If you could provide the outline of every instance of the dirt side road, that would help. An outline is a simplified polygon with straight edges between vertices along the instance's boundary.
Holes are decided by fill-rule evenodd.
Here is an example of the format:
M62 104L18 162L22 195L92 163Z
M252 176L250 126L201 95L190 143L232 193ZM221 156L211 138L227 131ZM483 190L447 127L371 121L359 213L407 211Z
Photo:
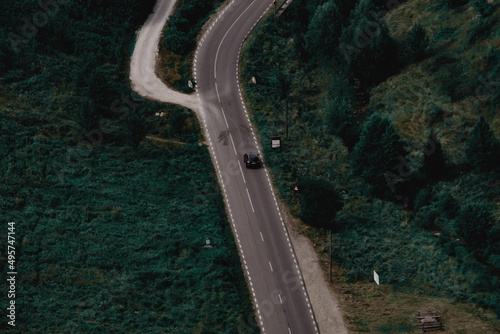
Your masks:
M198 110L198 103L195 94L188 95L173 90L167 87L155 74L155 69L159 48L159 42L163 28L176 3L176 0L158 0L155 6L154 10L138 33L134 50L131 58L130 79L132 84L132 88L141 95L158 101L182 105L197 112Z

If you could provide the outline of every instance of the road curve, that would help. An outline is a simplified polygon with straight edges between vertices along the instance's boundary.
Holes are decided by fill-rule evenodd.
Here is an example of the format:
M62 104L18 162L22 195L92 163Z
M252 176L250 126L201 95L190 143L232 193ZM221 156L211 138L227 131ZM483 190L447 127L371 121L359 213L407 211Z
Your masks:
M152 13L137 34L137 40L131 57L130 74L130 78L133 89L143 96L163 102L178 104L191 109L196 112L198 111L198 106L195 94L188 95L173 90L167 87L155 74L155 69L159 48L159 41L162 34L162 30L164 25L176 4L176 0L158 0Z
M238 60L243 42L255 25L273 4L273 0L233 0L212 23L198 45L195 56L194 70L201 117L222 187L246 276L248 280L262 333L279 334L310 334L319 333L314 314L293 248L273 191L267 169L247 170L242 159L244 153L261 151L243 102L238 79Z

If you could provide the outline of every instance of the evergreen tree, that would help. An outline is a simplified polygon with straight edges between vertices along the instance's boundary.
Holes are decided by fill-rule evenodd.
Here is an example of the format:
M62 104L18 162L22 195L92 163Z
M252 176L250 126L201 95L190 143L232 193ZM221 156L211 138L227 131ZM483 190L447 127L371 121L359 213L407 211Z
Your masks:
M384 174L388 172L394 175L398 172L398 168L407 153L401 140L389 119L381 117L378 113L374 113L368 120L363 127L359 141L354 148L352 156L352 167L354 172L375 187L372 190L375 195L381 197L388 188Z
M334 0L330 0L317 8L308 27L305 39L307 44L307 48L311 54L317 54L323 58L331 58L338 44L338 37L340 34L343 21L343 16L338 6Z
M446 173L446 162L440 141L437 138L432 132L425 146L421 172L424 174L424 177L434 181L441 179Z
M353 148L359 137L359 131L356 118L353 108L346 99L337 97L330 101L326 110L326 115L327 127L332 134L341 138L346 146L349 148Z
M487 242L488 234L493 225L492 222L492 217L488 203L484 201L474 202L464 205L460 211L456 223L456 231L459 237L469 245L473 247L486 248Z
M288 120L288 107L289 97L292 85L292 80L289 74L281 69L276 69L269 80L272 87L273 87L278 98L279 99L285 102L285 114L286 138L288 138L288 132L289 134L288 127L289 127Z
M351 13L347 26L343 28L339 41L339 61L344 64L347 63L347 68L352 75L360 80L362 88L367 88L382 81L392 74L396 68L397 62L397 54L395 44L389 34L387 27L373 15L375 8L370 1L361 1Z
M454 9L465 4L469 2L468 0L440 0L438 4L439 7L442 7L448 9Z
M136 150L139 146L141 141L145 138L148 131L148 128L145 121L143 117L139 116L136 114L130 114L126 120L126 127L128 134L128 143Z
M467 142L465 152L469 163L476 169L498 169L500 162L500 144L499 142L493 133L489 125L482 116L481 116L478 122L475 126L469 139Z
M409 33L408 60L411 62L420 61L426 57L428 50L430 42L428 37L423 27L419 24L415 24L413 28Z

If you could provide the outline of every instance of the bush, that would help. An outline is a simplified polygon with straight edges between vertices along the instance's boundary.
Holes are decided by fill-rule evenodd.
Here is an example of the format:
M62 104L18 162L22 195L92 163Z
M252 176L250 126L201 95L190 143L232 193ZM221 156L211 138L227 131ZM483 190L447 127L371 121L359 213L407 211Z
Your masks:
M414 202L414 208L418 210L419 209L424 206L429 205L432 197L431 192L428 188L424 188L420 190L419 191L415 197Z
M340 137L348 148L353 148L359 137L359 130L356 117L354 114L354 108L343 98L335 98L329 102L326 111L327 126L330 132L334 135Z
M492 131L489 125L481 115L479 120L474 127L466 145L466 154L469 164L478 170L483 169L498 169L500 161L500 143Z
M454 9L460 6L462 6L469 2L467 1L469 0L440 0L438 4L440 7L448 9Z
M456 229L457 235L469 245L475 248L487 248L488 234L493 225L490 208L488 203L484 201L479 201L466 204L461 209L456 220Z
M312 226L323 228L334 228L334 221L336 214L342 207L342 202L340 197L334 189L333 185L327 181L322 179L308 178L302 178L298 183L300 199L300 216L303 221Z
M495 18L491 17L476 22L472 28L468 32L468 43L473 44L484 40L489 37L497 21Z
M442 216L451 219L455 218L455 217L459 210L459 204L457 200L447 191L446 191L440 195L438 200L436 204L437 209L438 209Z
M493 4L489 3L488 4L488 0L471 0L472 6L480 13L482 17L486 17L492 14L495 8Z

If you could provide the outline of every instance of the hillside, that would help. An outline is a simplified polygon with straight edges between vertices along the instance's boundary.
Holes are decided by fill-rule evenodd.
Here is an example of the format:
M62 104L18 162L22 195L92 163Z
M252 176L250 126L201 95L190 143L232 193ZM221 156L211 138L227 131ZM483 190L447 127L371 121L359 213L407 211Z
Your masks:
M2 272L0 306L4 310L0 327L1 333L256 333L254 313L220 191L207 148L204 144L197 119L188 109L144 100L131 91L128 80L128 65L136 31L145 21L155 1L41 1L29 0L14 2L0 0L2 11L0 15L0 202L0 267ZM9 297L7 292L11 287L5 278L11 264L16 271L15 294ZM5 309L15 301L15 327L8 324ZM7 245L15 247L14 258L8 256ZM12 244L7 242L10 231L16 239Z
M500 99L500 5L486 1L430 0L389 1L295 0L280 17L273 18L271 14L255 31L244 49L242 67L244 87L274 181L293 214L303 221L302 229L316 244L328 268L329 230L333 231L333 256L338 272L334 286L344 302L343 309L353 332L395 333L413 331L416 312L437 308L447 316L450 330L457 333L498 333L500 309ZM271 150L270 136L281 135L284 142L281 151ZM380 275L380 291L373 288L373 269Z

